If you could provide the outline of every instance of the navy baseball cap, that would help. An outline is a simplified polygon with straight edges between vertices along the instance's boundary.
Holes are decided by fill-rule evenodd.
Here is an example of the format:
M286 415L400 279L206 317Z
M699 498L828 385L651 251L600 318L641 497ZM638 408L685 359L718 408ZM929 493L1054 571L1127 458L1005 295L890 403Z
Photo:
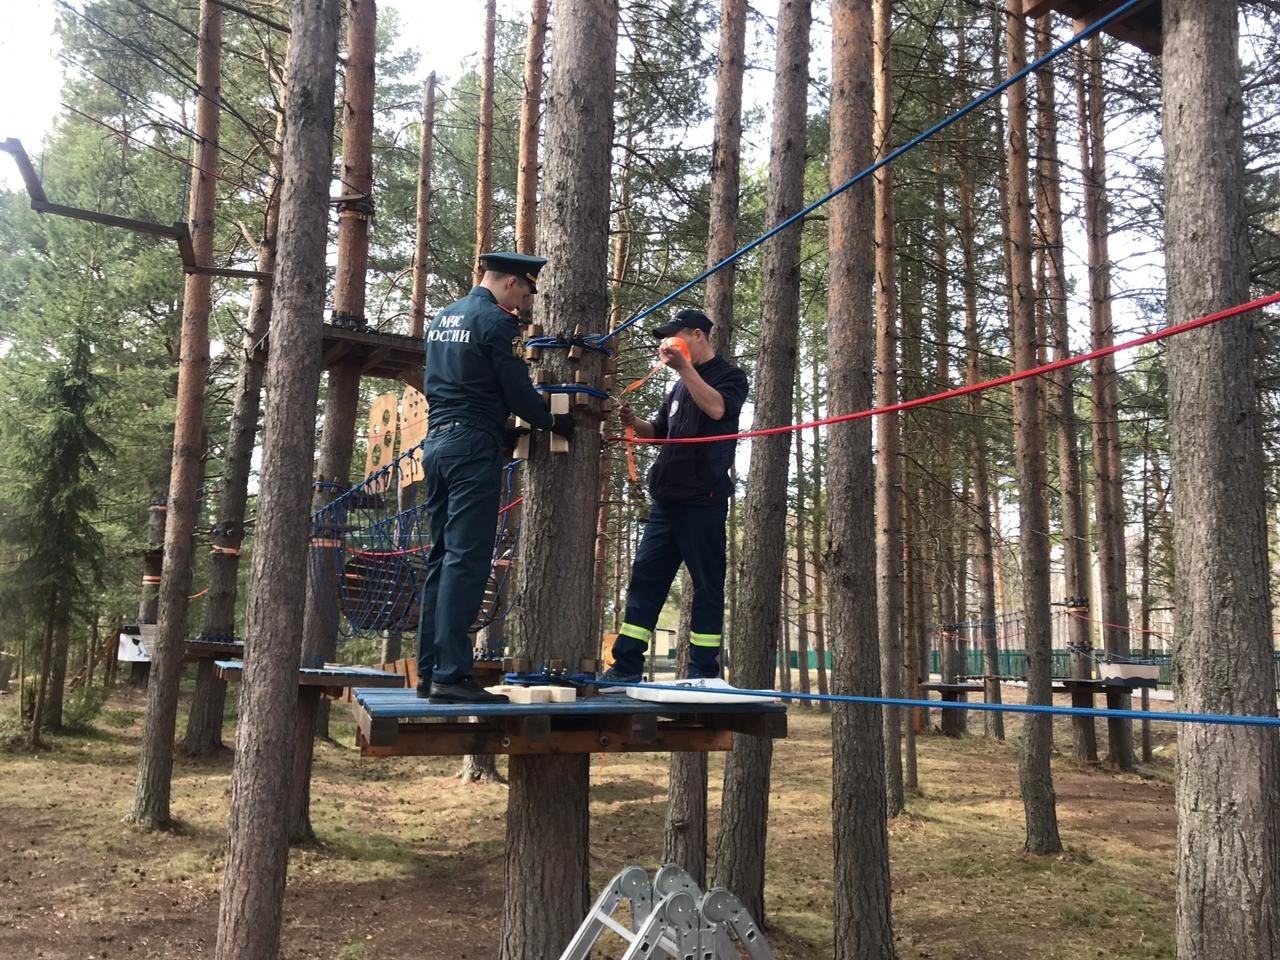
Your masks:
M548 262L546 258L518 253L489 252L480 254L478 259L485 269L522 278L528 281L532 292L536 293L536 281L538 272Z
M652 330L652 335L657 338L666 338L674 335L681 329L697 329L709 334L712 329L713 324L706 314L698 310L689 308L682 310L675 314L669 322Z

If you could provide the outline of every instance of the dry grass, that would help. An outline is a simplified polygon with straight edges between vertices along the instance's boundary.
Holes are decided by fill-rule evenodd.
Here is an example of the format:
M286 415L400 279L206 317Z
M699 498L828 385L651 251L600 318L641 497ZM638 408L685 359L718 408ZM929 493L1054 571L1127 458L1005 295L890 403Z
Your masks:
M1045 859L1022 854L1022 811L1017 789L1017 745L926 735L919 740L921 795L890 825L896 924L901 960L1172 957L1173 819L1167 744L1144 777L1086 769L1059 755L1054 768L1066 854ZM172 804L182 828L174 833L144 833L119 822L133 795L141 699L121 692L89 732L58 738L49 752L0 754L0 957L63 958L210 956L215 931L229 788L230 756L206 762L178 760ZM335 744L318 745L312 816L321 843L291 856L283 957L489 957L495 954L501 897L505 788L499 785L460 786L453 759L361 760L351 746L351 727L341 707L335 711ZM829 724L821 713L793 710L790 739L776 745L769 839L769 939L781 959L831 955ZM654 869L661 851L667 770L664 755L636 754L592 758L593 886L633 861ZM711 808L718 810L723 756L712 755Z

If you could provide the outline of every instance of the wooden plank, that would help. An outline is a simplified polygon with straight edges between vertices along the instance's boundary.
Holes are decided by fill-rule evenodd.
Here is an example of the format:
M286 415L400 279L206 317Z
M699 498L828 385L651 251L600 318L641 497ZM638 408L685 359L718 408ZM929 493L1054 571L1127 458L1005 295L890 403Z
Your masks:
M738 733L775 739L785 738L787 734L787 716L785 712L734 714L696 714L697 721L712 729L727 730Z
M658 725L654 739L640 742L615 734L589 730L552 730L545 740L531 741L513 737L483 724L407 724L400 727L399 738L394 744L377 743L362 727L357 740L362 756L456 756L472 754L515 755L546 755L600 753L687 751L693 752L726 751L732 747L732 732L725 730L715 730L678 724Z

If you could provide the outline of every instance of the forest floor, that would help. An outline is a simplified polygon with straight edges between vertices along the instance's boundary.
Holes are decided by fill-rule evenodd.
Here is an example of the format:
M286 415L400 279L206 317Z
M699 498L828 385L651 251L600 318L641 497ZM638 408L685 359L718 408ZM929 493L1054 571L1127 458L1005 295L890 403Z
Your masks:
M973 715L972 735L956 741L931 732L918 737L920 793L890 825L895 926L901 960L1172 959L1175 831L1172 728L1156 724L1155 760L1133 776L1071 761L1068 723L1056 720L1054 774L1064 854L1045 858L1026 855L1017 777L1016 717L1003 744L982 738L982 715ZM57 737L44 752L0 751L0 956L17 960L208 957L214 953L232 754L206 761L176 760L171 807L181 826L175 832L145 832L120 822L132 800L145 697L134 689L117 690L90 728ZM331 741L317 745L311 816L320 841L291 854L281 957L348 960L495 957L502 891L505 786L459 784L457 758L360 759L345 705L335 704ZM831 956L830 724L826 714L792 707L789 738L775 745L768 844L768 940L779 959ZM592 756L592 897L618 869L635 862L653 871L661 854L668 757L654 754ZM711 755L711 837L719 807L723 755ZM0 719L12 719L14 697L2 697ZM1105 752L1106 728L1098 724L1100 746Z

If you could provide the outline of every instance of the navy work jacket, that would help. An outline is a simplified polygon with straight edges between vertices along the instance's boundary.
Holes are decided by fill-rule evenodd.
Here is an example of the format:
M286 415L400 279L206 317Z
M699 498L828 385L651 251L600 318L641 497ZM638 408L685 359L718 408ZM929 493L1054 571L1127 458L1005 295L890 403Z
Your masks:
M513 341L519 334L517 318L498 305L491 291L477 285L465 297L437 313L424 333L425 352L424 393L429 403L429 422L432 426L461 421L490 432L500 442L510 412L542 429L550 429L554 418L531 382L526 363L513 353Z
M728 499L733 487L730 471L734 460L735 440L708 443L660 445L658 455L649 472L648 483L650 494L655 500L691 503L710 503ZM666 396L653 422L654 436L658 438L703 437L738 433L739 415L748 393L748 380L744 372L718 355L694 367L702 378L722 395L726 412L721 420L713 420L699 408L681 379Z

